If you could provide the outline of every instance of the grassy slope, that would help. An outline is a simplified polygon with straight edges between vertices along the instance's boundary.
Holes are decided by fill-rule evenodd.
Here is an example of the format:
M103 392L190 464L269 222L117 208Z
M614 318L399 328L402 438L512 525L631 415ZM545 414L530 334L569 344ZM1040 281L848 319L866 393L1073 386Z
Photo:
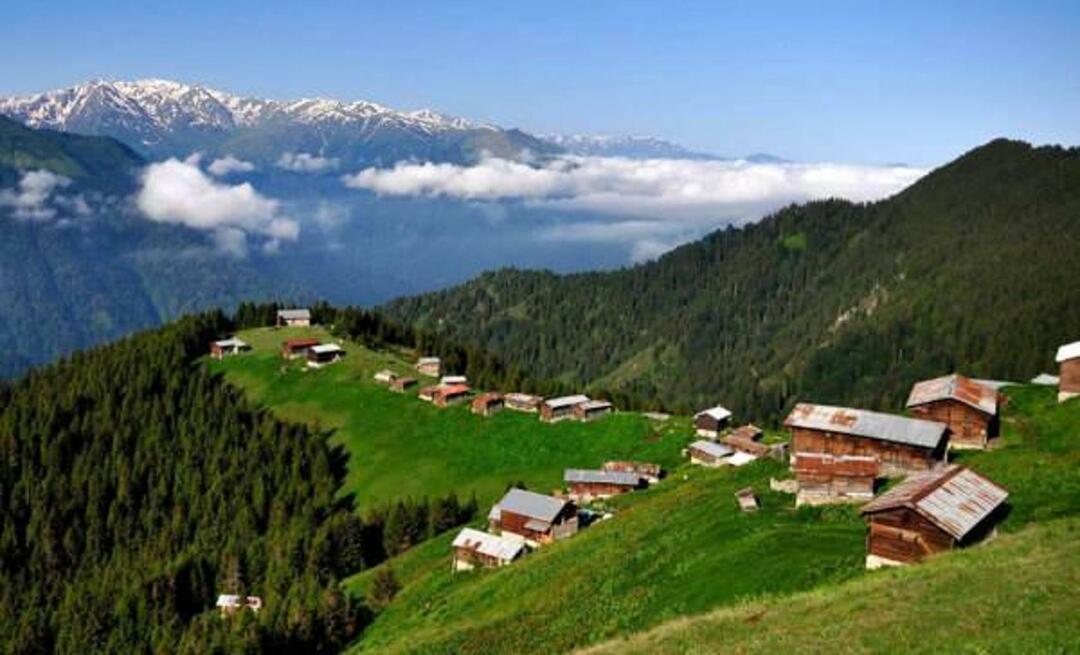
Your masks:
M591 424L563 423L552 425L541 424L536 416L507 411L486 419L472 415L465 405L441 410L416 399L415 394L398 395L375 383L371 376L383 367L415 376L408 365L411 353L374 352L353 344L345 361L316 372L305 371L299 363L283 368L278 352L283 338L312 334L327 336L323 331L296 328L283 330L260 329L243 332L239 335L254 346L254 353L212 364L257 401L264 403L285 419L313 423L335 430L335 437L348 449L351 459L347 490L356 493L361 507L398 498L442 495L453 490L464 497L475 491L482 504L494 500L510 482L523 481L532 489L549 490L560 484L564 467L598 467L605 459L636 458L659 462L669 467L677 463L690 435L685 419L657 425L634 413L620 413Z
M767 493L768 478L781 472L775 464L764 462L737 471L682 468L657 489L622 499L617 517L503 570L456 576L449 574L449 534L390 561L405 590L365 633L357 648L373 652L559 652L646 629L667 620L720 607L751 607L759 610L721 610L719 621L745 620L766 608L782 607L792 593L816 589L791 601L793 611L836 602L841 608L816 637L824 641L839 640L844 629L857 631L850 650L890 650L875 634L887 620L890 595L858 622L843 619L863 607L873 609L863 590L892 586L895 575L927 585L934 578L914 571L866 577L862 568L864 528L853 509L793 510L790 497ZM1011 511L1001 527L1005 533L1080 514L1080 401L1057 406L1051 388L1011 388L1002 441L995 450L956 457L1011 489ZM1018 581L1031 577L1029 569L1047 566L1058 573L1040 574L1039 580L1069 580L1063 569L1077 566L1075 548L1064 548L1080 529L1075 525L1037 531L1037 536L1001 539L1001 555L995 542L946 559L960 561L949 570L953 584L925 591L957 605L977 595L978 625L999 620L998 601L1063 619L1062 607L1075 607L1075 599L1064 599L1044 586L1019 591ZM1035 634L1015 637L1014 650L1077 634L1077 627L1048 629L1042 617L1031 623ZM745 516L735 509L732 491L749 483L762 494L763 511ZM979 581L979 586L950 588L964 579L965 557L981 558L991 579ZM698 636L688 635L673 651L724 651L723 630L716 630L713 641L696 646ZM363 592L373 572L367 572L348 582L355 593ZM781 622L762 644L784 639L789 622ZM909 610L914 621L936 611L932 604ZM969 631L952 623L952 640L962 640ZM1012 577L998 576L1016 560ZM813 620L794 626L813 632ZM1039 546L1043 539L1053 540L1053 549ZM1024 553L1038 546L1039 552L1026 559ZM917 636L914 626L898 629ZM642 651L654 645L646 635ZM745 649L756 649L756 642L746 641Z

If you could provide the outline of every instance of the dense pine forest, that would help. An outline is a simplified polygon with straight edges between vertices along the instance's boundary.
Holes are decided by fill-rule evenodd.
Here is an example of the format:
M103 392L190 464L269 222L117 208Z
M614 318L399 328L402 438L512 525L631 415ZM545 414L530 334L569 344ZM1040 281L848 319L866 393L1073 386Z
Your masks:
M890 199L872 204L826 201L791 207L748 227L724 229L648 264L615 272L568 275L510 270L488 274L455 289L390 303L384 309L393 319L486 348L511 367L541 378L554 378L638 405L690 409L720 402L755 420L776 419L797 399L892 408L900 405L913 380L958 369L972 376L1026 380L1040 371L1052 370L1055 348L1080 334L1080 148L1038 147L999 139L971 152Z

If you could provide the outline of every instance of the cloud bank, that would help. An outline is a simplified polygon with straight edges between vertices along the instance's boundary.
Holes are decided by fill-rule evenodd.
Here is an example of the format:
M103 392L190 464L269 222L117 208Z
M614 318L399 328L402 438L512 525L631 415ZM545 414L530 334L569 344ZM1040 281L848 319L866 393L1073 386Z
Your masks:
M226 157L216 159L207 167L207 171L213 175L220 177L235 173L241 173L254 171L256 167L253 163L239 159L231 155L224 156Z
M299 223L281 214L279 202L262 196L248 183L229 185L214 180L199 168L197 156L184 161L173 159L148 165L142 176L142 185L136 197L136 205L150 220L179 224L213 233L216 242L222 250L240 256L246 255L248 236L260 236L264 238L263 248L269 251L275 251L283 240L295 240L299 234Z
M10 207L14 216L20 219L42 221L51 220L58 215L56 204L70 208L77 213L90 212L82 196L71 198L55 196L55 192L70 185L71 179L42 169L24 172L16 189L8 189L0 190L0 207Z
M387 169L368 168L342 178L346 186L383 195L445 197L471 201L519 201L535 206L587 211L602 215L596 221L570 222L542 230L541 239L627 244L635 261L652 258L711 229L729 224L744 224L791 203L833 197L859 201L875 200L897 193L925 174L925 170L900 166L864 166L833 164L764 163L741 161L711 161L574 156L558 158L540 167L502 159L489 159L470 167L447 164L404 162Z
M299 153L285 152L276 163L276 166L285 170L303 173L314 173L332 170L338 168L339 160L336 158L327 158L307 153Z

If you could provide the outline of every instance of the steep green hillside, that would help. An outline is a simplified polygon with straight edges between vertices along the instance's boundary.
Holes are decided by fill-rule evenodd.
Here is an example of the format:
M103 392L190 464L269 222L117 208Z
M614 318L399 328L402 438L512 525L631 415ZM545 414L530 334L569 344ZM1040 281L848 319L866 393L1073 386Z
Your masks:
M974 376L1024 380L1051 367L1055 346L1080 336L1080 151L999 140L980 148L939 169L891 199L866 206L834 200L791 207L747 228L723 230L647 264L616 272L560 276L504 269L448 291L390 303L384 310L399 320L480 344L511 364L541 376L577 381L650 403L690 409L719 401L743 413L776 419L796 398L884 407L899 406L914 379L958 368Z
M316 372L305 370L301 361L283 367L279 352L282 339L311 335L330 340L326 332L318 328L260 329L241 331L238 336L254 346L254 352L211 364L213 370L224 372L226 379L244 390L248 397L272 409L280 417L333 430L333 439L351 454L347 486L365 505L404 498L437 497L453 491L465 498L474 493L482 503L491 503L510 484L521 480L533 488L548 490L560 484L564 467L597 467L606 459L638 458L673 466L691 435L685 418L657 424L634 413L620 413L591 424L570 423L542 424L535 415L506 411L489 418L474 416L465 405L442 409L418 400L414 392L402 396L374 382L373 373L385 368L416 376L409 363L415 360L415 353L397 349L371 350L355 343L344 343L349 353L344 361Z
M721 617L762 617L773 626L762 644L781 644L786 652L803 629L844 649L843 635L852 632L851 650L893 651L876 633L888 598L917 598L912 590L896 590L880 598L862 594L910 579L921 590L934 576L914 573L867 574L863 569L864 525L853 507L794 509L792 496L769 492L769 477L786 475L780 465L762 460L741 469L710 470L681 467L655 489L614 500L615 517L501 570L451 575L449 534L382 564L394 571L404 589L362 635L355 648L365 652L470 653L561 652L644 630L670 620L722 607ZM907 609L912 620L961 614L964 602L975 603L979 625L997 620L1000 603L1023 602L1024 612L1066 621L1077 602L1068 568L1080 565L1074 547L1080 503L1080 401L1057 405L1052 388L1011 387L1002 440L992 451L966 453L957 458L1010 489L1009 511L998 532L1025 536L987 543L948 559L951 585L961 584L968 556L992 576L1014 565L1011 574L957 589L932 587L947 609L929 602ZM1040 617L1029 634L1015 635L1012 648L1078 638L1080 625L1053 625ZM704 624L712 638L694 649L695 632L675 642L672 652L714 652L726 649L722 631ZM763 500L761 512L745 515L736 508L733 491L751 484ZM783 608L819 607L835 599L839 607L823 622L808 614L786 615ZM1032 567L1051 566L1034 580L1056 580L1051 590L1019 590ZM957 644L972 632L950 620L934 629ZM374 570L347 581L347 588L358 596L370 586ZM1056 526L1027 537L1029 527L1069 518L1069 527ZM752 625L737 630L748 650L755 650ZM1031 560L1026 553L1044 537L1053 545ZM647 635L640 649L646 651L655 641ZM896 630L915 635L914 624ZM864 607L869 619L851 612ZM817 652L816 645L794 652ZM814 589L807 597L790 594Z

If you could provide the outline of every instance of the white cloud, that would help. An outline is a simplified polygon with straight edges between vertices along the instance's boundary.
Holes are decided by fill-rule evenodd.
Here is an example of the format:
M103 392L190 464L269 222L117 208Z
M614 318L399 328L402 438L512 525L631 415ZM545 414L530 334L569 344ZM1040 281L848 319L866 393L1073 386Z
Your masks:
M925 174L925 170L899 166L862 166L835 164L755 163L744 161L705 161L670 159L637 160L611 157L561 157L539 167L501 159L487 159L474 166L403 162L390 169L368 168L342 178L347 186L387 195L438 196L473 201L516 200L534 206L588 211L613 217L592 222L570 222L542 230L541 238L570 241L627 243L634 260L646 259L725 224L744 224L791 203L833 197L859 201L876 200L898 192Z
M54 192L70 185L71 179L43 169L24 172L21 177L18 186L15 190L8 189L0 190L0 206L11 207L16 218L43 221L56 217L57 209L50 204L54 197ZM80 210L85 206L85 201L78 196L81 205L76 208ZM63 199L72 204L76 201L69 199Z
M234 173L241 173L254 171L256 167L253 163L239 159L231 155L224 156L226 157L215 159L207 168L208 172L215 176L222 177Z
M238 255L245 254L247 237L253 235L263 236L272 243L271 250L282 240L295 240L300 232L298 223L280 214L280 202L262 196L248 183L229 185L216 181L204 173L198 166L198 158L190 158L184 162L174 159L148 165L142 176L142 186L136 197L136 205L149 219L161 222L181 224L197 229L213 232L216 242L222 250Z
M275 164L280 168L294 172L309 173L321 172L336 169L339 163L338 158L327 158L307 153L297 153L285 152Z

